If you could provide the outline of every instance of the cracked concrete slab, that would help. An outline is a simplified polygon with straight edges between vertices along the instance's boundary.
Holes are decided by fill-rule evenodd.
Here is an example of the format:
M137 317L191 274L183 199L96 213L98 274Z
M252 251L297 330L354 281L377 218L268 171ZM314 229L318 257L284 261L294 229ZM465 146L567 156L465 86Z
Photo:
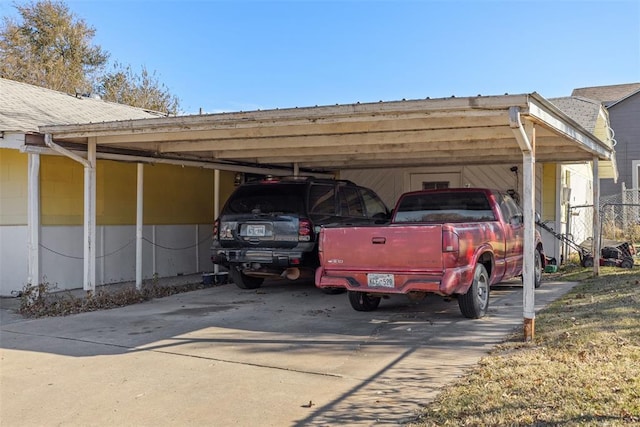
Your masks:
M3 313L0 335L0 355L3 361L0 373L0 417L5 425L221 425L261 426L396 425L413 420L422 406L435 396L442 386L458 378L511 332L522 329L522 290L517 281L493 288L488 316L475 321L461 317L457 303L433 296L417 303L398 296L384 301L375 312L355 312L344 295L325 295L311 284L277 281L253 291L241 290L231 284L199 290L125 307L56 318L24 319L14 313ZM568 291L576 283L546 282L535 293L538 310Z

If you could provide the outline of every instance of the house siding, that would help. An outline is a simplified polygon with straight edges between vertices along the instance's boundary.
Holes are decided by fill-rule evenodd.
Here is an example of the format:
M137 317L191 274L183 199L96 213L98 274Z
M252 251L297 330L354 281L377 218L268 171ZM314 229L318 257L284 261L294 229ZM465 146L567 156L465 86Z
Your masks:
M211 271L210 252L212 224L214 220L214 170L170 165L144 165L143 278L162 277ZM40 195L41 219L40 242L40 282L46 282L60 290L81 288L83 284L83 265L84 171L82 165L66 157L40 155ZM96 167L96 279L97 285L135 280L135 236L137 165L98 159ZM14 295L26 286L28 273L27 256L28 229L27 225L28 155L17 150L1 148L0 153L0 296ZM234 173L220 171L220 196L222 205L234 189Z
M617 142L615 147L619 174L619 180L617 184L611 179L602 180L601 185L601 196L620 194L623 182L627 189L638 188L638 183L634 183L632 178L633 174L632 163L635 160L640 160L640 93L636 93L628 98L610 107L609 112L610 124L615 133L614 137Z
M21 153L17 150L0 148L0 226L17 225L26 225L27 221L27 202L28 182L27 178L28 162L28 155Z

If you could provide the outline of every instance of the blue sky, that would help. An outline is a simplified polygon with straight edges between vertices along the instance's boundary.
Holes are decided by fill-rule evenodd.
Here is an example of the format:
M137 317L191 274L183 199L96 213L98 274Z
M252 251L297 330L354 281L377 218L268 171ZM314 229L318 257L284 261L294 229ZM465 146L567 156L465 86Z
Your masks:
M93 41L111 54L111 59L130 65L137 71L144 65L179 98L184 113L232 111L326 105L456 96L494 95L537 92L547 98L570 95L573 88L636 82L640 82L640 1L543 1L454 0L450 1L271 1L67 0L70 10L97 30ZM0 0L0 15L16 14L11 1Z

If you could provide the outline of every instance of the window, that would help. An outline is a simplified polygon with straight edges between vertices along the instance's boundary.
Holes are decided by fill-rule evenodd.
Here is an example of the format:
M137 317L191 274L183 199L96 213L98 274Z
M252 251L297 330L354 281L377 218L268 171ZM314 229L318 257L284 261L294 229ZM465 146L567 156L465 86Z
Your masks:
M310 186L309 203L311 213L327 215L336 215L335 192L335 187L332 185L324 185L316 184Z
M366 212L367 217L374 218L388 218L388 212L386 207L376 194L369 190L361 187L362 194L364 201Z
M495 215L485 194L477 192L438 192L436 193L419 193L403 198L398 208L395 219L396 222L433 222L438 223L449 222L496 221Z
M354 217L364 217L364 207L358 189L355 187L346 187L339 187L340 215Z
M509 196L505 194L499 194L495 196L499 202L499 204L503 217L506 222L511 222L515 224L522 223L522 214L520 209L513 199Z
M286 213L297 213L304 212L303 186L294 184L274 184L272 185L251 185L243 187L238 187L229 200L224 210L224 214L263 214Z
M422 182L422 189L424 190L445 189L449 188L449 181L438 181L430 182L424 181L426 182Z

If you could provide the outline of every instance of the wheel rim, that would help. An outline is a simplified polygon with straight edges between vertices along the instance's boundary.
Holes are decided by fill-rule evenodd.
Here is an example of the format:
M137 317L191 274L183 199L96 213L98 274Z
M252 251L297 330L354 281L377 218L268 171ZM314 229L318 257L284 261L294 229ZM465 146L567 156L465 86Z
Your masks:
M536 251L535 262L534 261L535 269L534 273L535 275L535 282L538 283L541 281L541 277L542 273L541 258L539 254L540 253Z
M488 302L489 288L488 277L484 274L480 272L477 282L477 296L479 304L481 311L483 311L486 309Z

